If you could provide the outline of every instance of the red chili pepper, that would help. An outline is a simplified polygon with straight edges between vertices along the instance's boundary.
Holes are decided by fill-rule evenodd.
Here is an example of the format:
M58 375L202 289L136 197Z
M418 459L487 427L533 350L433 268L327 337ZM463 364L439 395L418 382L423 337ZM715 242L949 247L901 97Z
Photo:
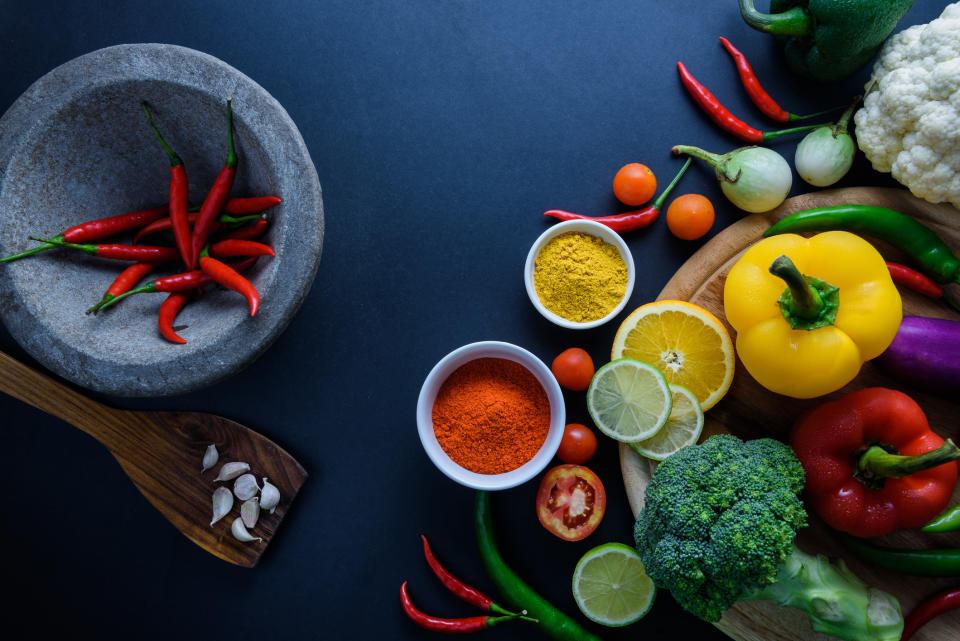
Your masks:
M669 194L693 161L689 157L677 174L664 190L662 194L650 205L641 209L618 214L596 217L592 217L561 210L547 210L543 215L563 220L591 220L605 225L619 233L628 232L646 227L653 223L658 216L662 206Z
M422 628L447 634L456 634L476 632L516 618L516 615L493 617L487 615L465 618L449 619L436 617L425 614L416 608L410 599L407 589L407 583L405 580L401 585L400 592L401 604L408 617Z
M237 239L225 239L210 246L210 253L219 257L271 256L275 256L274 250L268 245L256 241Z
M190 226L187 219L188 199L189 186L183 162L164 139L155 124L146 102L142 102L142 106L151 127L169 159L171 176L169 188L169 214L172 224L176 246L184 263L191 264Z
M154 221L140 230L135 236L133 240L134 245L144 237L151 234L172 229L172 220L169 216ZM222 214L217 217L217 222L216 229L219 223L230 224L240 224L260 220L262 216L256 215L252 215L240 217L236 217L226 214ZM193 210L187 214L187 220L189 225L194 225L199 213Z
M149 209L131 212L109 217L85 222L69 228L51 239L53 241L83 243L101 239L112 235L139 228L165 215L168 210L167 206L162 206ZM26 251L0 259L0 263L7 262L28 256L57 247L55 243L46 243Z
M261 219L253 223L228 231L220 233L216 239L221 240L233 239L240 240L253 240L261 237L267 232L268 224L266 220Z
M191 244L192 260L187 264L192 270L197 264L197 260L208 238L213 231L216 224L216 218L226 202L234 181L238 162L234 147L231 98L227 98L228 139L228 154L225 164L203 202L200 209L191 237Z
M189 299L189 294L185 292L172 292L164 301L159 308L158 317L158 327L162 336L171 342L184 345L187 341L178 335L174 330L172 325L177 315Z
M81 244L64 242L53 239L45 239L37 237L31 237L31 239L55 245L79 250L91 255L98 256L102 258L127 261L157 263L177 260L180 256L179 251L175 248L156 246L116 244Z
M733 58L743 85L754 104L768 117L779 122L789 122L792 118L790 113L780 107L762 87L746 57L725 38L721 36L719 39L724 47Z
M102 299L94 307L102 305L122 294L126 293L150 271L156 266L152 263L146 262L141 262L130 265L121 272L106 291Z
M808 411L797 420L790 435L790 444L806 471L807 505L833 528L860 537L882 536L898 528L923 526L944 509L949 502L958 478L956 459L960 458L960 449L932 431L922 410L913 399L899 391L879 387L860 390Z
M117 303L127 297L136 294L162 292L180 292L209 286L215 282L212 277L200 270L193 270L157 279L124 293L105 303L96 305L86 312L94 314ZM250 257L229 266L238 272L244 271L253 265L258 257Z
M956 587L941 592L918 604L905 619L904 626L900 641L908 641L917 630L932 619L944 613L960 608L960 587Z
M242 294L248 302L251 317L255 315L259 306L259 294L252 284L232 267L210 256L201 256L199 260L199 266L201 270L215 281L227 288Z
M702 85L691 75L681 61L677 63L683 85L701 108L718 126L742 140L755 144L761 143L781 136L810 130L822 125L810 125L769 132L764 132L749 125L734 116L728 109L724 107L708 89Z
M944 293L944 289L934 281L925 275L904 265L898 263L887 261L887 266L893 281L930 298L940 300L960 313L960 306Z
M229 198L223 208L223 212L233 215L244 215L258 213L262 212L282 202L281 198L274 196L264 196L262 197Z
M448 572L439 562L434 555L425 536L421 535L423 546L424 555L430 567L446 588L463 600L485 610L505 615L511 615L516 614L506 610L494 602L487 596L478 590L464 583Z

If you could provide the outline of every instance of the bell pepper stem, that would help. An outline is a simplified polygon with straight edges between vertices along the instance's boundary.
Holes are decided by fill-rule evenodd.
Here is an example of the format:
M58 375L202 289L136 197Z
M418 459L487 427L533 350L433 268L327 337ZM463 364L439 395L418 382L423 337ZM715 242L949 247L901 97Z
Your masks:
M739 0L739 5L741 16L748 25L755 29L772 35L802 37L811 35L814 28L813 20L804 7L796 6L786 11L775 14L765 14L758 11L755 7L754 0Z
M801 274L789 257L781 254L771 265L768 271L786 282L789 288L793 298L792 312L800 317L809 318L814 318L818 316L823 308L824 303L820 295Z
M859 456L857 463L859 473L869 479L898 478L906 476L960 459L960 449L949 439L939 447L921 455L907 456L890 453L877 444L872 446Z

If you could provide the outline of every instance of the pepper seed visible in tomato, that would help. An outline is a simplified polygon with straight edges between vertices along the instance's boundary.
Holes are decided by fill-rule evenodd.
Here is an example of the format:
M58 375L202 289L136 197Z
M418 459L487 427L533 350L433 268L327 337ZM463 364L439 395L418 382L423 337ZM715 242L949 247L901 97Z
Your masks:
M542 480L537 495L537 508L538 518L543 526L553 534L565 540L574 541L580 540L594 532L605 514L606 500L604 487L597 476L588 468L578 465L567 464L554 467L548 471Z

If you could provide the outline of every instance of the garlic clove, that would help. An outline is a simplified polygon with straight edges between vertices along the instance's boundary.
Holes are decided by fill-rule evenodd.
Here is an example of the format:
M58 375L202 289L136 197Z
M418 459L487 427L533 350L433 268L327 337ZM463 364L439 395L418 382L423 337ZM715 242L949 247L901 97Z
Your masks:
M215 466L219 459L219 454L215 445L216 444L210 444L207 448L203 456L201 474Z
M234 493L239 500L245 501L250 499L257 495L260 489L254 476L248 473L237 478L234 485Z
M263 487L261 490L260 506L262 509L269 510L271 514L275 511L280 499L279 488L268 482L267 477L263 477Z
M244 502L241 506L240 512L243 524L248 528L253 528L255 525L258 519L260 511L259 498L255 497Z
M242 462L231 462L224 464L214 481L224 481L231 480L250 470L249 464Z
M262 542L262 537L252 537L244 525L242 519L238 517L234 519L231 528L232 535L238 540L244 542L258 541Z
M228 488L220 486L213 493L212 501L213 507L213 517L210 524L212 526L229 513L232 507L234 498L232 493Z

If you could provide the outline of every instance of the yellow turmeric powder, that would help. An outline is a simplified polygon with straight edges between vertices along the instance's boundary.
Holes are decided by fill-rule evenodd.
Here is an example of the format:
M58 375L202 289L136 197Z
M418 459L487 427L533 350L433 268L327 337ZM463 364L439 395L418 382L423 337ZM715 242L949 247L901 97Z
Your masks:
M567 232L554 237L540 251L535 261L533 281L536 292L542 304L553 313L574 322L588 322L602 318L610 313L625 296L628 278L627 267L616 247L591 234L580 232Z

